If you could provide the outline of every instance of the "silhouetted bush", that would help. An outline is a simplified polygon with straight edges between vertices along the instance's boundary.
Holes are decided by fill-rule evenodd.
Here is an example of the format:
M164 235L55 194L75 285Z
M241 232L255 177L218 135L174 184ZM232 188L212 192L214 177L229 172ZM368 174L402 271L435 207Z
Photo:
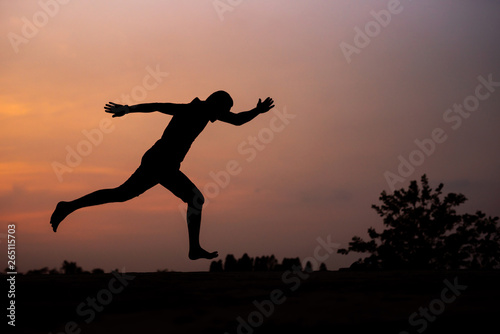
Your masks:
M83 273L83 272L82 268L77 266L76 263L77 262L69 262L65 260L62 265L61 270L62 273L67 274L79 274Z
M479 210L474 214L457 214L455 208L466 201L466 197L461 194L448 193L442 200L442 183L434 190L429 187L428 180L425 174L421 178L421 189L415 180L411 182L408 190L403 189L397 190L390 196L384 190L379 198L383 204L379 206L371 205L383 219L383 223L388 228L379 234L374 228L368 228L368 235L372 240L367 242L357 236L353 237L347 249L340 249L337 253L344 254L351 252L369 253L371 255L354 263L351 267L355 269L489 269L500 268L500 228L497 224L500 217L488 217Z
M272 256L268 256L256 257L254 263L254 270L257 271L272 271L276 269L277 263L278 262L274 256L275 255L270 255Z
M226 257L224 265L224 271L229 272L233 272L237 271L237 262L234 256L235 255L229 254Z
M301 262L299 258L284 258L282 263L280 265L274 256L275 255L257 257L254 259L250 257L246 253L238 260L231 254L227 255L224 263L220 260L211 262L209 272L238 272L261 271L275 271L298 270L302 270ZM312 266L309 261L309 265L312 272Z
M49 275L59 274L59 273L56 268L50 269L47 267L42 267L44 268L30 270L26 272L26 275L40 275L51 274Z
M212 261L210 265L210 272L223 272L223 264L222 260L217 260L219 261Z
M237 271L253 271L254 262L253 258L250 258L246 252L242 257L242 258L237 261Z
M47 274L52 275L64 273L62 274L105 274L104 270L100 268L94 268L91 272L82 270L82 268L76 265L76 262L70 262L65 260L62 264L60 272L56 268L50 269L48 267L44 267L40 269L33 269L26 272L27 275L34 275Z
M283 271L292 270L296 269L297 270L302 270L302 266L299 258L298 257L296 258L285 258L283 259L282 264L277 266L276 270Z
M304 269L305 272L311 272L313 271L312 264L310 261L308 261L305 266Z
M49 272L49 271L48 267L44 267L40 269L36 269L30 270L26 272L26 275L31 275L48 274Z

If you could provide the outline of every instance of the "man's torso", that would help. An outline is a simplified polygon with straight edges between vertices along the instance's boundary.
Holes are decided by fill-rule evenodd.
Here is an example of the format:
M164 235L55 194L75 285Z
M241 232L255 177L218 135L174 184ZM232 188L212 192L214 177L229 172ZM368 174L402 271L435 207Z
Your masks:
M185 110L174 115L164 131L162 136L145 155L162 161L176 163L180 164L189 150L192 144L197 137L203 130L209 121L209 115L203 108L203 103L196 97L188 106Z

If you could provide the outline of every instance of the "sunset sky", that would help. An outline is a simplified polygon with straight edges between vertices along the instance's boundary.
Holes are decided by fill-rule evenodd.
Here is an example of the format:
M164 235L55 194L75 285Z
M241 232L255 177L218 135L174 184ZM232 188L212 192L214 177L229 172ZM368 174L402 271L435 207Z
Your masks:
M305 258L314 255L318 236L346 247L353 235L366 236L370 225L381 231L382 221L370 206L377 203L381 191L403 188L426 172L433 187L444 182L444 192L461 192L469 199L459 212L482 211L491 216L500 216L500 42L500 2L463 0L342 1L152 1L76 1L43 0L39 1L0 1L1 56L0 97L0 240L4 246L8 223L17 222L18 271L62 265L63 260L75 261L86 270L124 268L128 271L154 271L161 269L184 271L208 270L210 261L187 259L188 241L183 202L159 185L132 201L84 209L68 217L54 234L48 222L59 200L72 200L94 190L119 186L138 166L143 153L159 138L171 117L163 114L133 114L117 119L104 112L104 103L189 102L195 97L203 99L216 90L227 90L234 99L233 113L254 108L259 98L273 97L276 108L240 128L219 122L210 123L194 144L180 168L205 195L208 202L203 211L201 243L208 251L218 250L222 260L227 254ZM333 254L325 261L329 269L345 268L360 256ZM230 161L240 167L225 184L215 182L213 175L222 175ZM398 175L398 168L408 173L388 183L387 175ZM403 158L414 171L399 167Z

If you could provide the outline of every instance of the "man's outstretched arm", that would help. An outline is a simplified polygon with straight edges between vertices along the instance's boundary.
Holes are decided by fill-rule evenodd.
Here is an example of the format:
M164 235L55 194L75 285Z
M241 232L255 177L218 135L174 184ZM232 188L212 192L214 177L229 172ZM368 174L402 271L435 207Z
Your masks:
M112 102L108 102L104 107L105 111L114 115L111 117L120 117L130 113L148 113L156 111L167 114L173 115L184 108L188 104L166 103L148 103L133 105L132 106L117 104Z
M254 109L236 114L231 112L224 113L218 117L219 120L230 124L237 125L241 125L246 123L250 121L260 114L268 111L274 107L274 102L272 98L268 97L262 102L260 98L257 105Z

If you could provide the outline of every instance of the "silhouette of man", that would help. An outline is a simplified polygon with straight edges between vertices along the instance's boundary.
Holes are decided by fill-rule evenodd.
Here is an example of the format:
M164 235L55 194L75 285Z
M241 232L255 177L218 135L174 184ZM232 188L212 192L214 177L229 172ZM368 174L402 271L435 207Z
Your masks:
M199 238L202 206L204 202L204 197L200 191L180 169L180 165L192 144L208 123L218 120L235 125L241 125L250 121L260 114L268 111L274 107L273 100L269 97L262 102L260 98L255 109L235 114L230 111L234 101L226 91L218 91L211 94L204 102L197 98L187 104L165 103L148 103L131 106L117 104L110 101L105 107L105 111L113 114L113 117L120 117L130 113L140 112L145 113L156 111L173 116L160 139L143 155L140 166L123 184L115 188L98 190L72 201L62 201L58 203L51 217L50 223L55 233L61 222L71 213L81 208L113 202L123 202L138 196L159 183L166 188L188 205L187 212L189 243L189 258L193 260L201 258L211 259L218 256L218 252L209 252L200 247Z

